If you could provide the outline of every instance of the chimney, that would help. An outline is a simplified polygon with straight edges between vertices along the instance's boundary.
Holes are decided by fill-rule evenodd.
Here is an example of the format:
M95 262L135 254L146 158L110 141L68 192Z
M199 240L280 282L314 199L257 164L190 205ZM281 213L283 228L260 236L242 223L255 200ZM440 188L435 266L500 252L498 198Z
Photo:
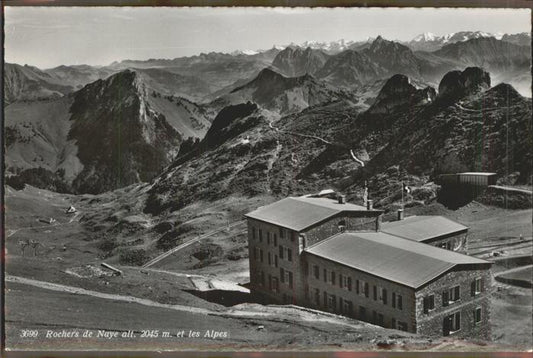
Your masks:
M367 200L367 210L373 210L373 200Z
M397 217L398 221L400 221L404 219L404 210L402 209L398 209L397 213Z
M338 203L341 204L346 204L346 196L344 195L339 195L338 198Z

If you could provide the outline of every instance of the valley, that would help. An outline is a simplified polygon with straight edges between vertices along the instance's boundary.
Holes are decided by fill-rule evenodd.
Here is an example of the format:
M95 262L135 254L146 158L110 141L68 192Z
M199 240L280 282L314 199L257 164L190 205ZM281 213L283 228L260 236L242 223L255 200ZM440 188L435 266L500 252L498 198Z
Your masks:
M498 38L476 31L445 37L424 36L409 42L388 41L380 36L365 42L350 42L337 46L311 43L305 48L294 45L251 53L210 53L172 59L126 60L101 67L63 66L45 70L8 63L5 73L5 182L6 324L9 350L54 349L56 341L43 338L48 330L134 332L118 341L102 337L66 340L60 349L153 350L348 350L501 351L530 349L532 332L531 251L533 247L531 209L533 131L531 126L530 47L517 35ZM469 227L467 253L492 262L491 341L467 341L446 337L424 337L294 305L259 304L250 296L246 213L285 197L311 194L328 188L345 195L348 202L362 204L367 196L388 222L395 219L397 209L405 209L405 215L442 215ZM497 183L458 209L444 206L439 175L469 171L496 172ZM172 332L170 337L139 338L144 330ZM39 330L38 339L20 338L20 330ZM200 337L182 337L180 331L203 332ZM219 332L217 339L203 333Z

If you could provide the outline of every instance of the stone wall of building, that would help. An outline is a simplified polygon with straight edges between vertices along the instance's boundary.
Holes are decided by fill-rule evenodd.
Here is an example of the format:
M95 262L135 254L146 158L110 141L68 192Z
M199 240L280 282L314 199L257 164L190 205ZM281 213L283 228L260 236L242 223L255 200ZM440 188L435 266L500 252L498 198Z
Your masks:
M300 237L299 233L291 230L267 223L252 219L248 219L248 240L250 271L250 281L252 294L263 298L271 302L286 303L297 303L295 299L303 288L301 283L299 245ZM257 249L260 254L255 254ZM261 261L261 251L263 257Z
M316 256L305 252L304 256L305 265L305 280L308 286L304 290L304 297L298 301L306 303L304 305L309 307L337 313L390 328L399 328L401 323L407 324L405 329L410 332L414 332L416 328L415 305L415 298L414 289L398 284ZM336 302L335 307L324 306L324 292L335 297ZM341 276L351 278L351 290L345 287L341 287L339 280ZM346 301L351 302L352 312L345 312L341 302ZM400 309L397 301L394 308L392 303L393 293L397 300L401 296L402 305ZM363 282L368 283L368 297L365 296ZM318 266L319 274L318 280L314 274L314 266ZM380 299L384 293L377 288L385 288L386 300ZM331 283L331 272L335 272L335 284ZM319 292L319 303L315 299L316 288ZM361 287L358 294L356 286L358 279ZM383 321L378 323L379 315L383 315ZM324 268L327 274L327 283L324 279ZM374 299L374 286L377 292L376 299ZM362 316L361 306L364 310L366 316ZM306 289L309 294L305 295Z
M469 270L465 269L452 271L418 290L417 289L416 295L417 333L433 336L441 336L445 335L444 328L444 319L457 312L460 312L461 327L459 331L449 333L450 336L461 338L477 338L485 340L490 340L490 304L489 299L492 280L490 269L485 269ZM447 291L454 286L460 286L460 299L447 305L443 305L443 292ZM425 312L424 307L424 298L434 294L434 309L429 311ZM482 279L481 292L477 294L472 291L472 284L476 278ZM476 323L474 320L474 310L481 307L481 321Z
M305 236L305 247L308 247L316 243L343 231L377 231L381 219L380 215L382 211L375 211L369 210L356 213L347 213L337 216L318 225L302 232Z
M430 245L442 248L461 253L466 253L467 249L467 232L459 234L427 242L424 242Z

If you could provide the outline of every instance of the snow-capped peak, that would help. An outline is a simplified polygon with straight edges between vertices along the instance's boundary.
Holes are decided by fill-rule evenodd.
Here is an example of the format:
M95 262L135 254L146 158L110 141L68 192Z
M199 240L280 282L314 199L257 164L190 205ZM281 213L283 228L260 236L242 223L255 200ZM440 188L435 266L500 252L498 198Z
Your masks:
M437 36L434 34L430 32L426 32L417 36L413 39L413 42L428 41L433 41L435 40Z

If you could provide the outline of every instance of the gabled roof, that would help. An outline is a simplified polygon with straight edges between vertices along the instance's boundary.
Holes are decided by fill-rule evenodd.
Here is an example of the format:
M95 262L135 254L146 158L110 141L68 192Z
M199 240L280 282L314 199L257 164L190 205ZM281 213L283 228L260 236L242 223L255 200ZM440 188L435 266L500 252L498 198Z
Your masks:
M326 198L300 197L289 197L268 205L259 208L245 215L246 217L270 223L297 231L301 231L311 226L336 215L342 212L358 212L363 211L368 212L365 207L348 203L343 204L339 204L337 200Z
M384 222L381 227L381 231L390 234L412 240L423 242L438 238L446 235L450 235L456 233L465 232L469 228L454 221L441 216L410 216L402 220L389 222Z
M490 265L490 262L411 240L401 238L381 232L358 233L341 233L305 249L307 253L333 261L390 281L398 283L416 289L458 265Z

